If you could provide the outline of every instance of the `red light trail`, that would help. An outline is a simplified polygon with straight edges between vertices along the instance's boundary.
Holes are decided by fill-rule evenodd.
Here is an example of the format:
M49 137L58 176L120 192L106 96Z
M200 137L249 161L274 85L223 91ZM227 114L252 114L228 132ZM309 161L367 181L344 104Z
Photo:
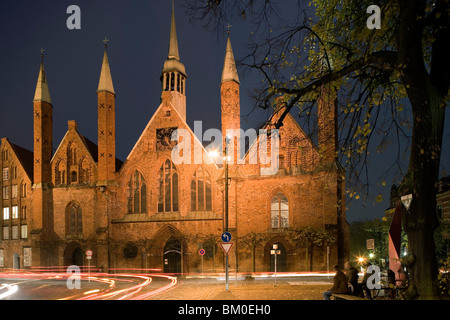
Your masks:
M121 271L126 272L108 274L99 272L95 269L80 268L84 271L77 274L79 280L83 282L90 281L108 285L96 289L94 284L84 292L62 297L57 300L104 300L108 299L121 300L141 300L148 299L157 295L168 291L179 285L177 278L167 275L153 273L161 270L157 269L122 269L110 270L114 272ZM0 284L0 299L4 297L10 297L16 293L19 289L21 284L36 281L63 281L74 275L65 271L68 269L61 267L45 267L43 268L34 268L26 271L20 270L11 270L0 273L0 279L4 279L9 281L13 280L18 282L7 284ZM161 283L162 287L152 286L157 288L149 288L155 278L164 279ZM168 280L169 284L163 284Z

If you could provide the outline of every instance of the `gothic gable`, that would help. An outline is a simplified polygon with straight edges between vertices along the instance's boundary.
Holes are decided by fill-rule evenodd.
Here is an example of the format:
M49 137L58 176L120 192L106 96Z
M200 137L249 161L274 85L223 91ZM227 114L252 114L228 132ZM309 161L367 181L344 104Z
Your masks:
M51 161L52 171L52 181L54 186L79 184L93 184L97 179L97 165L96 161L97 157L97 146L91 141L87 139L78 132L76 124L74 121L69 121L69 128L61 142Z

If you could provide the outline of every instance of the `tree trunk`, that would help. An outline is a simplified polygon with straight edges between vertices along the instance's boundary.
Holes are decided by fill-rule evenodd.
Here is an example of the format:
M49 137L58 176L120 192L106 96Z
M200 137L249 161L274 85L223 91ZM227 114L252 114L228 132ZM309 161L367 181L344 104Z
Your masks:
M413 133L409 169L401 190L401 194L412 193L413 198L409 212L404 216L404 225L408 238L408 250L411 255L411 261L406 261L410 274L410 287L407 294L423 299L437 298L439 294L437 277L438 273L438 268L435 250L434 233L439 224L436 214L436 203L437 183L439 176L439 167L442 141L444 108L440 106L440 98L429 89L425 96L431 99L424 99L410 100L413 107Z
M255 272L255 249L256 249L255 245L252 245L252 272Z
M439 294L437 277L438 269L434 239L434 232L439 223L436 214L436 186L439 174L440 150L442 143L443 126L439 125L438 119L431 116L428 109L428 116L423 110L429 108L439 108L440 101L436 102L431 99L427 103L419 102L420 107L415 108L412 99L414 122L410 161L407 177L402 185L401 194L412 193L413 199L409 210L404 217L404 227L408 237L408 252L412 255L406 262L410 278L408 293L409 297L417 297L421 299L437 298Z
M405 260L409 273L409 287L407 292L408 296L423 299L435 299L439 297L438 283L437 279L438 271L434 240L434 231L438 225L436 213L436 186L439 176L439 170L444 124L445 107L443 103L443 94L438 92L432 82L424 64L421 37L417 36L423 32L422 21L416 17L424 15L424 2L419 0L409 1L401 0L399 9L400 19L399 29L397 42L399 63L405 66L402 77L412 109L413 117L413 128L408 172L400 188L400 195L412 194L413 198L409 212L405 214L403 224L408 237L408 250L410 257Z
M308 266L309 266L308 262L309 258L308 260L309 251L307 246L306 248L305 257L305 270L308 271Z

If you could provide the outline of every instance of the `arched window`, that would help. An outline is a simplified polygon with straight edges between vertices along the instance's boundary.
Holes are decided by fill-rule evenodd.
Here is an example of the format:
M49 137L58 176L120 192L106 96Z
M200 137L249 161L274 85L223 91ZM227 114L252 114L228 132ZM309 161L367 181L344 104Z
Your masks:
M147 211L146 183L144 178L142 174L137 171L135 171L132 175L127 185L127 213L146 213Z
M91 171L90 164L87 158L83 158L83 159L80 164L79 175L79 183L90 183L90 179Z
M55 167L55 185L65 184L66 182L66 163L64 160L60 160Z
M68 164L69 166L74 165L76 165L78 160L78 151L76 146L74 142L70 143L67 150L67 154Z
M271 228L284 228L289 227L289 204L288 200L285 195L281 193L277 193L271 200Z
M68 183L78 183L78 169L79 171L78 162L78 150L76 144L72 142L72 143L69 144L67 151L68 173L69 171Z
M169 91L170 75L171 74L166 73L165 76L166 81L165 84L165 91Z
M212 203L211 180L209 174L201 167L199 167L194 174L191 183L191 211L208 211L212 210Z
M301 152L300 145L300 141L299 137L296 136L290 140L289 147L289 167L295 167L300 165L301 163Z
M171 79L170 80L170 91L175 91L175 74L172 72L170 75Z
M76 183L78 178L77 171L72 171L71 174L71 181L72 183Z
M178 211L178 175L177 170L173 163L169 160L166 160L164 164L161 167L158 174L158 212L174 212Z
M74 203L70 203L66 209L66 234L69 235L81 235L83 232L83 228L82 223L83 221L82 216L82 212L81 207L80 207Z

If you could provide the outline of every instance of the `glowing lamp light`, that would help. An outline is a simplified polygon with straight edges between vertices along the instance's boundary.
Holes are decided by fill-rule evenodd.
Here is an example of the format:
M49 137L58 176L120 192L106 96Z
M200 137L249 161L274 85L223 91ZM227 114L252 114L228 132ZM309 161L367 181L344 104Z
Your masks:
M219 154L217 150L213 150L208 153L211 158L216 158L220 155Z

